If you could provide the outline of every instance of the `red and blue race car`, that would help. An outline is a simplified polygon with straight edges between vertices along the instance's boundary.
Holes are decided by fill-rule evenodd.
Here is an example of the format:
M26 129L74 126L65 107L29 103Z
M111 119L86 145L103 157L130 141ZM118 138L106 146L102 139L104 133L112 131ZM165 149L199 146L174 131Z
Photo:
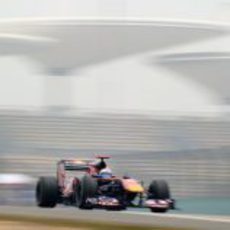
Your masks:
M62 160L57 163L57 177L40 177L37 183L36 190L36 199L38 207L54 207L59 203L76 206L81 209L86 209L101 208L113 210L123 210L129 207L147 207L153 212L165 212L175 207L175 201L171 197L169 187L166 181L162 180L153 180L147 188L145 188L142 182L128 176L118 177L112 174L105 161L105 159L110 158L106 156L97 156L97 159L80 159Z

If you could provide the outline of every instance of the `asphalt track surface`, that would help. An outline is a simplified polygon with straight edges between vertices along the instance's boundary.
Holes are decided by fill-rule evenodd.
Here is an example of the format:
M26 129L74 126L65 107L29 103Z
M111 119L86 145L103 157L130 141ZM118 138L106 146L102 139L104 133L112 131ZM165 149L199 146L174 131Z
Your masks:
M124 211L117 211L95 210L79 210L74 207L63 206L59 206L53 209L43 209L35 207L22 207L2 206L0 210L0 215L15 215L37 217L42 218L61 219L65 219L87 221L96 221L115 222L119 223L136 225L157 226L177 227L178 228L182 227L194 229L205 230L230 230L230 216L207 215L187 214L182 214L178 211L170 212L163 214L156 214L152 213L147 210L137 209L131 209Z

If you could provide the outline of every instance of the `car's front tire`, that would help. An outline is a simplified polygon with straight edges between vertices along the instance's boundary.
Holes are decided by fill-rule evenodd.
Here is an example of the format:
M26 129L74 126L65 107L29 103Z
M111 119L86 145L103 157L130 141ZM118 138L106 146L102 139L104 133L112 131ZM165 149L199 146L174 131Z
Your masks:
M163 180L155 180L150 183L148 191L148 197L149 199L160 200L167 200L171 198L169 187L167 182ZM154 212L163 213L167 211L169 209L167 208L151 208L151 211Z

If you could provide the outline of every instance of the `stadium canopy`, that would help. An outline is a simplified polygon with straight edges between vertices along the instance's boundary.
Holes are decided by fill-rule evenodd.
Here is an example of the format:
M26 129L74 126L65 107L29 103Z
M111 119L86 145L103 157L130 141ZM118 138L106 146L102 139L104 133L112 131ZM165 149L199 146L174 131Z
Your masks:
M17 54L28 55L42 63L46 68L56 70L64 70L91 65L125 56L168 48L174 46L211 38L222 35L226 32L223 27L216 25L207 23L159 20L127 19L123 20L119 19L80 19L74 18L52 19L45 18L41 19L9 19L0 21L0 55Z
M229 89L230 77L230 68L229 70L230 62L230 35L220 38L187 46L182 47L177 49L173 49L162 54L154 58L154 64L158 63L160 65L175 72L179 75L197 82L208 88L221 97L225 103L229 104L230 100L230 93Z
M38 62L47 76L45 87L47 106L69 106L72 97L71 88L71 81L66 78L59 77L70 75L70 71L128 56L164 50L173 47L223 36L228 32L224 26L218 25L211 23L177 21L167 20L146 20L134 18L130 19L112 19L104 18L100 19L78 18L57 18L21 19L12 19L0 20L0 55L23 55Z

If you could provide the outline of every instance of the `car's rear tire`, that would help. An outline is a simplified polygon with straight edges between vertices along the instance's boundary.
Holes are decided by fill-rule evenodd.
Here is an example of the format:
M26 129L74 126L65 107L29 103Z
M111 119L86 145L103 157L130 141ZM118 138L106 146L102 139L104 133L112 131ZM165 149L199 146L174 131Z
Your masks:
M38 206L41 207L48 208L52 208L56 206L58 198L58 190L57 181L55 177L40 177L37 183L36 190L36 201Z
M77 204L78 202L78 207L81 209L92 209L93 207L91 204L87 203L87 199L95 197L96 194L98 189L98 185L96 180L89 175L85 175L82 179L80 185L80 186L78 190L78 199Z
M163 180L153 180L149 186L148 193L148 197L149 199L164 200L170 199L171 196L170 193L169 187L167 182ZM151 208L151 211L154 212L163 213L167 211L169 209L167 208Z

